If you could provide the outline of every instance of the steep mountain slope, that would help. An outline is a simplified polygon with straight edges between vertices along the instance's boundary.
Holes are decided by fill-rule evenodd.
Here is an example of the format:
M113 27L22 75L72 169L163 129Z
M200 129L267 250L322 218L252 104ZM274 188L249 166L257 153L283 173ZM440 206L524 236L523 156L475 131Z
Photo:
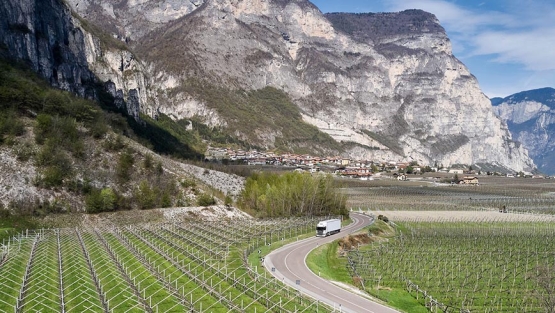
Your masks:
M493 163L517 170L530 169L534 166L524 149L512 140L509 132L494 115L488 101L465 66L452 55L449 41L434 15L416 10L387 14L335 14L325 16L307 0L222 0L190 1L160 0L133 1L103 0L67 0L77 17L65 17L75 33L82 33L82 55L86 56L88 67L102 81L110 81L110 92L125 104L133 117L142 112L156 118L161 112L176 120L193 119L225 131L238 139L267 148L278 147L291 150L307 149L321 153L342 153L351 157L388 160L418 160L421 164ZM249 91L272 87L281 94L276 99L290 98L303 118L295 123L315 125L319 131L303 126L299 136L291 136L285 122L258 125L255 129L241 126L260 116L276 121L287 117L274 114L280 110L255 110L265 106L249 106ZM0 15L16 10L8 5ZM6 26L11 37L18 37L8 26L15 21ZM265 103L286 103L267 98ZM28 38L37 32L29 26ZM14 45L4 39L5 46L13 49ZM11 6L30 4L26 0ZM230 114L229 107L240 108ZM342 144L331 143L329 136ZM60 2L49 0L58 6Z
M237 196L244 182L243 178L179 162L155 153L129 137L137 138L122 115L103 111L97 103L83 99L51 87L33 72L11 66L0 59L0 174L0 215L4 214L8 208L11 214L38 216L48 213L113 211L128 209L192 205L205 194L213 194Z
M528 150L539 170L547 174L554 175L555 173L555 89L551 88L543 88L534 90L525 91L503 98L495 98L491 99L494 111L502 120L506 121L511 132L514 138L522 143Z

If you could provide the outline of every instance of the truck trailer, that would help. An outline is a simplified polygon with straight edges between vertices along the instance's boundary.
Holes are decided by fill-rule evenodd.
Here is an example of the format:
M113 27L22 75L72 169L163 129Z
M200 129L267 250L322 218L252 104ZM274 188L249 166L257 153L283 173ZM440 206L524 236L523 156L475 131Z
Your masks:
M316 229L316 236L321 237L326 237L326 236L340 232L341 228L341 220L339 219L332 219L328 220L321 221L317 224Z

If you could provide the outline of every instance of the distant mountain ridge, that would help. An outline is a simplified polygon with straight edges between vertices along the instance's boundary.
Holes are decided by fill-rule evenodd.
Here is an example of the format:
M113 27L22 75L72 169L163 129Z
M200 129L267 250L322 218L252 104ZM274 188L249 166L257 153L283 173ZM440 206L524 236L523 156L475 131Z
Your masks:
M516 103L526 101L532 101L541 103L546 105L551 108L555 108L555 89L550 87L546 87L542 88L519 92L504 98L496 97L491 99L492 105L496 106L502 103Z
M504 98L492 98L491 101L495 114L507 123L509 129L514 139L522 143L528 150L530 155L540 171L550 175L555 175L555 88L547 87L517 93Z

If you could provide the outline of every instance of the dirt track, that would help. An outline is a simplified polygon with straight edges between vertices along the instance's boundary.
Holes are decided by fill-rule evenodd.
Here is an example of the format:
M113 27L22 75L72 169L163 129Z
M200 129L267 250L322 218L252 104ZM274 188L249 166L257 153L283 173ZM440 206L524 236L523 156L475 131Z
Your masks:
M555 215L549 215L528 214L506 213L501 213L497 211L373 211L371 212L377 216L382 215L387 216L390 221L424 221L453 222L465 221L470 222L546 222L548 221L553 222L555 221Z

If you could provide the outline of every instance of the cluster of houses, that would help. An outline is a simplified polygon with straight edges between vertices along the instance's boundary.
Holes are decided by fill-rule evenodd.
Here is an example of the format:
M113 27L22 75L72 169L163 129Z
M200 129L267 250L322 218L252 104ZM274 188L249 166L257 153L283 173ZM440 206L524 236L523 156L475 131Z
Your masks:
M333 173L340 176L365 180L371 180L377 173L386 172L393 174L389 177L400 180L407 180L409 174L417 174L425 172L431 172L451 174L459 177L458 184L465 185L478 185L479 183L476 171L459 168L452 168L422 167L414 163L391 161L387 162L367 161L355 160L338 156L332 157L321 157L304 154L298 154L288 153L278 154L274 152L265 152L254 150L236 150L228 148L219 148L209 147L205 155L207 161L227 162L231 163L262 166L267 165L294 167L295 171L320 172L324 172ZM437 176L437 181L445 177ZM511 177L508 173L506 177Z
M221 161L251 165L266 165L294 167L296 171L319 172L321 171L333 173L340 176L365 180L370 180L378 172L389 172L394 173L393 178L400 180L407 180L407 170L410 165L410 172L417 174L425 171L440 172L446 172L454 174L464 174L463 170L459 169L448 169L428 168L424 169L417 165L404 162L397 162L393 161L387 162L361 161L337 156L333 157L320 157L303 154L297 154L289 153L277 154L273 152L263 152L255 150L246 151L221 148L208 148L206 155L206 161ZM469 185L478 185L478 179L475 175L461 178L459 183Z
M322 158L309 155L291 154L292 153L277 154L273 152L263 152L255 150L246 151L221 148L209 148L206 153L206 158L208 161L219 160L227 160L231 162L236 162L251 165L271 165L294 166L302 166L307 167L325 165L346 165L350 164L351 160L339 157L330 157Z
M246 151L222 148L209 148L206 153L206 161L225 160L250 165L270 165L293 166L301 168L307 168L325 166L333 166L341 169L342 173L355 175L358 174L365 174L369 173L369 169L375 166L381 170L390 170L403 171L410 163L364 161L354 160L338 156L332 157L319 157L306 154L295 154L289 153L277 154L273 152L263 152L255 150ZM419 172L421 167L414 167L413 170Z

